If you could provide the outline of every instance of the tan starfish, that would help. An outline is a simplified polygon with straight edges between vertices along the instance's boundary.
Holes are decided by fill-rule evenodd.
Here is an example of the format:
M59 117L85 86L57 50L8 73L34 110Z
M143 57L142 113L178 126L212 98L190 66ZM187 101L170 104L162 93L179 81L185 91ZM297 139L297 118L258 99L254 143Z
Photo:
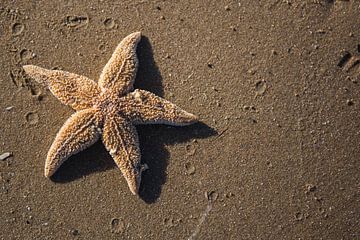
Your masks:
M136 54L136 47L141 38L141 32L134 32L122 40L101 73L98 84L86 77L63 71L46 69L32 65L23 66L26 73L40 83L47 85L50 90L62 103L70 106L76 111L65 123L59 131L47 155L45 167L45 177L51 177L62 163L72 155L81 151L93 144L102 136L102 141L124 176L132 193L138 194L141 178L142 166L137 132L134 125L141 124L167 124L177 126L189 125L197 121L197 117L181 109L170 102L144 90L137 89L133 91L133 85L138 67L138 60Z

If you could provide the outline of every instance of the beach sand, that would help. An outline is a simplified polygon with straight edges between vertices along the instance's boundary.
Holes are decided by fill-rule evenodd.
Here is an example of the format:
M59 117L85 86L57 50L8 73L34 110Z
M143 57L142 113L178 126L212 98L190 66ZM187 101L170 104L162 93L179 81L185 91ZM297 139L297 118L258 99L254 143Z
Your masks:
M0 4L0 129L0 154L12 153L0 162L0 239L359 239L360 103L360 2L356 0L340 1L321 0L215 1L95 1L17 1L3 0ZM57 132L73 110L63 105L47 90L25 75L21 66L31 64L51 69L60 69L87 76L96 80L118 43L133 31L141 31L143 36L137 50L140 64L135 88L146 89L173 102L186 110L199 116L201 123L186 127L172 127L161 125L138 126L143 161L150 167L144 174L139 196L132 195L124 179L101 142L70 158L50 180L44 177L44 164L47 152Z

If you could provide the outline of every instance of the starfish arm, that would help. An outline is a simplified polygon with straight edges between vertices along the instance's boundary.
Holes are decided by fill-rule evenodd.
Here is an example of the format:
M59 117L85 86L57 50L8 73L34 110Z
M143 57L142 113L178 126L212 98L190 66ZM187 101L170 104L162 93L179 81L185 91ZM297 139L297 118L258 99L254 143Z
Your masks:
M183 110L174 104L147 91L138 89L133 92L127 95L129 107L123 109L128 118L132 120L136 124L164 124L176 126L183 126L192 124L198 121L198 118L194 115Z
M26 65L22 67L29 76L33 78L38 82L45 85L49 88L53 95L57 97L62 103L71 107L76 110L80 110L85 109L90 107L94 104L94 100L100 93L100 89L94 81L83 76L63 71L57 70L50 70L42 68L37 66L31 65Z
M109 90L110 92L121 95L127 93L133 89L133 85L138 67L138 59L136 53L136 49L137 45L141 38L141 32L136 32L129 35L122 40L115 50L113 54L108 62L105 66L100 76L98 84L103 91Z
M52 176L55 172L61 165L65 161L71 156L81 151L90 146L98 140L100 135L100 130L99 132L96 116L96 110L92 109L85 109L74 113L65 123L61 128L57 134L53 143L48 153L45 165L45 176L48 177Z
M108 116L105 121L103 132L103 142L106 148L109 152L117 165L124 176L127 182L131 192L135 195L138 193L141 180L141 163L140 165L141 158L138 137L137 132L134 126L128 121L118 116Z

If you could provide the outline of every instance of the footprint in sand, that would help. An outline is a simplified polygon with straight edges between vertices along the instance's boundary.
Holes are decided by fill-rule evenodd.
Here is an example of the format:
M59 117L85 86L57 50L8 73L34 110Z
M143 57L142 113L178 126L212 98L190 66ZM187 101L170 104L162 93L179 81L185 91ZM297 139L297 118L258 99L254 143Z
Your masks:
M115 234L119 234L124 233L124 232L126 228L126 226L124 220L116 218L113 218L110 223L111 227L111 232Z
M87 26L89 21L89 18L86 16L66 16L65 21L64 21L66 26L77 29L77 28L81 28Z
M264 95L265 91L266 93L267 87L267 82L265 80L261 80L259 81L255 84L255 88L256 96Z
M22 62L25 62L35 57L36 56L35 53L34 53L30 50L26 49L22 49L20 52L20 58Z
M108 19L105 19L103 23L105 28L108 30L109 30L113 29L117 27L117 25L114 19L110 18L106 18Z
M349 79L355 83L357 83L360 79L360 44L358 44L357 47L357 51L353 54L349 51L342 52L341 57L337 65L345 72L349 73Z
M31 125L36 125L39 121L39 115L35 112L28 112L27 114L26 112L25 118L27 123L29 123Z
M17 22L15 23L11 26L11 31L13 36L17 36L21 35L25 28L25 25L21 23Z

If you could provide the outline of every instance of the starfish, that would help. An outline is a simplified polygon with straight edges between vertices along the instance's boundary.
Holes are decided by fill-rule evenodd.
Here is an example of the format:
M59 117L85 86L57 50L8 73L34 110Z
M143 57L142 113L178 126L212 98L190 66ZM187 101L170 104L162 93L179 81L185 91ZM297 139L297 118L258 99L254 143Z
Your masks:
M145 167L141 163L141 156L137 131L134 125L143 124L166 124L176 126L183 126L197 122L197 117L183 110L172 103L147 91L138 89L134 90L133 86L138 68L138 59L136 53L136 48L141 38L141 32L135 32L124 38L116 48L110 59L105 66L99 78L98 83L84 76L58 70L50 70L32 65L22 66L27 74L38 82L47 86L54 96L58 98L62 103L71 107L76 111L64 124L57 134L48 152L45 165L45 177L51 177L65 160L92 145L100 138L125 178L131 191L134 195L138 194L141 180L141 174Z

